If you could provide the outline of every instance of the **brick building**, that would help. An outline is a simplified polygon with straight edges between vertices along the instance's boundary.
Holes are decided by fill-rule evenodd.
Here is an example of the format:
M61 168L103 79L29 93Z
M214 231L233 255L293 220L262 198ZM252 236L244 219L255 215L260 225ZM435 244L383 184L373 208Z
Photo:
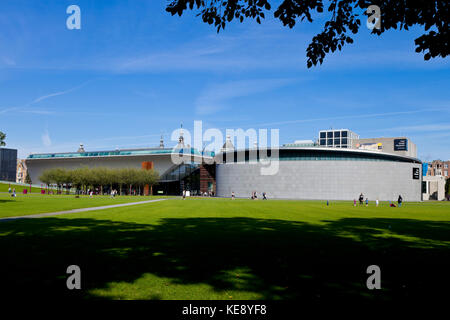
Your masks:
M429 163L428 164L428 169L427 176L443 176L449 179L450 175L450 169L449 171L450 165L450 161L447 161L435 160Z

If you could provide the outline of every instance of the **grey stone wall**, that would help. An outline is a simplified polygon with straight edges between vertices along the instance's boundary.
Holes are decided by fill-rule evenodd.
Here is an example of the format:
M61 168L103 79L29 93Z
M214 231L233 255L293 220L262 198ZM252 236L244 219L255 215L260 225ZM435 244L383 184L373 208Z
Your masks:
M237 197L249 198L252 191L256 191L259 198L263 192L267 192L267 198L342 200L349 200L358 199L360 192L371 201L378 199L382 201L391 200L396 201L400 193L405 201L421 201L421 179L414 180L412 174L413 168L419 168L421 174L421 165L407 162L375 161L318 160L304 161L280 161L278 174L271 176L265 176L260 174L261 163L236 163L216 164L217 196L230 197L233 190Z

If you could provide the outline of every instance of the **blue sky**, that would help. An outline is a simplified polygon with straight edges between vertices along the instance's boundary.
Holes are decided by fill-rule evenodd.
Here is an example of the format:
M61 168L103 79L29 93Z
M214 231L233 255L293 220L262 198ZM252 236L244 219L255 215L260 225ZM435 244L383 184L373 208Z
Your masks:
M0 130L7 134L7 147L18 148L21 159L30 153L75 151L81 141L87 150L157 146L162 132L168 145L172 145L169 134L183 123L184 128L192 129L194 120L202 120L204 128L237 129L279 128L281 144L300 139L316 139L320 129L349 128L363 137L407 136L418 145L418 156L423 160L450 159L450 72L448 59L437 59L425 63L421 54L414 53L414 39L422 33L418 27L408 32L390 31L380 37L372 35L363 25L353 45L348 45L340 52L327 56L323 66L306 69L305 49L312 37L321 30L323 21L311 24L301 24L290 30L269 15L261 26L253 22L233 23L217 34L214 27L205 24L192 13L174 17L165 12L166 1L2 1L0 16ZM81 9L81 30L67 30L66 25L66 7L76 3Z

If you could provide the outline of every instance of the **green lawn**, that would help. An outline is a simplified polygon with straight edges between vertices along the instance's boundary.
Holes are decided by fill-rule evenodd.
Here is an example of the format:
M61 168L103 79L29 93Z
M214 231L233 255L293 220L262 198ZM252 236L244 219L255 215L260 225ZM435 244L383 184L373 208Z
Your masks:
M300 299L304 302L338 298L353 301L392 300L431 297L448 288L450 236L450 202L405 203L403 208L389 208L385 202L379 207L353 207L351 201L332 203L327 207L325 202L309 201L262 201L218 199L171 199L163 201L135 206L42 218L0 222L0 266L2 290L10 296L98 298L103 299ZM80 266L82 274L82 290L74 292L66 289L66 267L73 264ZM372 292L366 288L366 268L373 264L380 265L382 290ZM48 197L36 196L43 199L26 199L20 211L28 204L30 212L38 201L47 201ZM0 210L17 205L10 202L0 203ZM69 197L65 200L73 205L74 199Z
M86 195L76 198L75 195L43 195L35 194L27 195L19 194L14 198L9 194L0 194L0 218L19 216L43 213L62 211L81 208L94 207L124 203L142 201L155 199L161 197L127 196L117 196L114 198L110 198L110 196L94 196L91 198Z
M11 190L15 188L16 189L16 193L21 194L22 194L23 190L26 189L27 189L29 193L30 189L29 185L7 184L9 183L0 183L0 192L8 192L9 187L11 187ZM31 189L32 193L39 193L41 192L41 188L32 187Z

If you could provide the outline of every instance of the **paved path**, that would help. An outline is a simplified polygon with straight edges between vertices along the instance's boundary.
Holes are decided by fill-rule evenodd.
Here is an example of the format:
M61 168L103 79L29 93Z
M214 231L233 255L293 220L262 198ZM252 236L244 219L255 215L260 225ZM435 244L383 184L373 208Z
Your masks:
M165 199L158 199L154 200L142 201L136 202L119 204L103 206L83 208L56 212L38 214L23 216L12 217L0 218L0 222L14 220L23 219L38 218L58 215L72 213L76 213L90 211L107 209L112 208L128 206L155 202L167 200Z

